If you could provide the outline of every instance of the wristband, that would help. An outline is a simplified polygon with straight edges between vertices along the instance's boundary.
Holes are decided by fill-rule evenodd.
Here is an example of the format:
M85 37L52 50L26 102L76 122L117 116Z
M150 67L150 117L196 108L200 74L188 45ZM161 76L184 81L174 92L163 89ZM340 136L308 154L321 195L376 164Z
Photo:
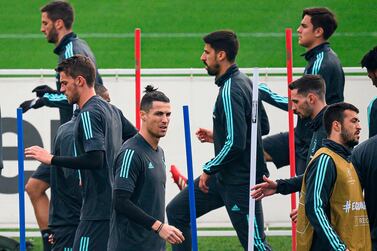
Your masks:
M154 231L157 233L159 233L163 227L164 223L161 223L157 230Z

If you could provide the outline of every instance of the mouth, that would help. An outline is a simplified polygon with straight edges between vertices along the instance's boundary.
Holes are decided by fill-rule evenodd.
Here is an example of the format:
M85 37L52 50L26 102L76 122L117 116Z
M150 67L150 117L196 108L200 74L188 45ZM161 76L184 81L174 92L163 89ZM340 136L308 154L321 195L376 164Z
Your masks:
M360 131L357 131L355 134L355 138L356 136L359 140L360 136Z

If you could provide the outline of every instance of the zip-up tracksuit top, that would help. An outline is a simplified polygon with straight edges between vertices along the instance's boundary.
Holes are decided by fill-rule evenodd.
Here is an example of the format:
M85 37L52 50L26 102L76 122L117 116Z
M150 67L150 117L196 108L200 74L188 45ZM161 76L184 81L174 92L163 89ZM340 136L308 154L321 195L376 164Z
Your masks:
M219 93L217 97L213 113L213 133L215 153L215 157L204 165L203 170L206 173L211 175L216 173L219 180L226 184L248 184L250 175L250 148L251 126L252 96L252 82L245 74L241 73L236 65L232 65L221 77L217 78L215 82L219 87ZM263 151L261 135L261 128L265 128L265 125L261 125L261 121L267 121L261 118L258 125L256 182L260 182L263 175L268 175L268 171L263 156ZM261 105L259 111L263 108Z
M76 34L72 32L64 36L57 47L54 49L54 53L58 55L58 64L64 60L78 54L89 57L93 62L96 66L96 61L94 55L88 45L84 40L78 38ZM43 98L43 102L45 106L52 107L58 107L60 111L60 117L61 125L71 120L73 113L73 107L68 103L64 94L58 93L59 94L54 93L52 94L46 93ZM103 84L102 78L99 74L97 67L96 68L96 84ZM61 84L60 83L60 78L59 74L56 74L56 83L57 91L60 91Z
M344 89L345 79L343 70L340 62L337 56L330 47L329 43L326 42L308 51L303 55L307 63L304 73L305 74L321 75L325 81L326 85L326 103L330 105L331 104L344 101ZM305 125L310 120L304 120L298 117L295 132L296 151L301 159L306 159L312 133ZM288 99L273 92L264 84L260 84L259 88L262 100L274 106L287 111L288 109Z

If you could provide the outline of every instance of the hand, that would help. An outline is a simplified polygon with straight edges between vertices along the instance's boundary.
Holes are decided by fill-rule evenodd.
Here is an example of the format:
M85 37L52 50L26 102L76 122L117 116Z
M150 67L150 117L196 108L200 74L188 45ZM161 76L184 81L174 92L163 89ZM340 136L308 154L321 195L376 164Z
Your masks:
M44 105L43 100L44 99L36 98L34 99L28 100L21 103L19 107L22 108L24 114L27 111L32 108L36 109L42 107Z
M207 182L210 178L210 175L207 174L203 172L201 176L200 175L199 183L199 187L202 192L207 193L208 193L209 189L208 184L207 186Z
M265 182L258 184L252 187L251 196L256 200L260 200L265 197L270 196L276 193L277 187L277 183L271 179L268 178L264 175L263 174L263 179Z
M55 238L54 234L50 234L49 237L48 241L52 246L55 242L55 240L54 236Z
M213 143L213 134L212 130L207 129L203 128L199 128L196 132L196 135L200 142L202 143L206 142L211 143Z
M181 231L173 226L171 226L167 224L164 223L162 227L158 233L161 238L167 241L171 244L181 244L185 239ZM152 228L155 232L162 223L159 221L157 221L153 224Z
M298 209L296 208L297 209L293 209L290 214L291 221L295 223L297 223Z
M44 164L49 165L51 165L51 162L53 155L52 155L46 150L38 146L31 146L33 147L26 148L25 151L25 156L28 158L32 158L39 161Z
M31 91L34 92L35 92L37 97L42 97L47 93L51 93L55 94L59 93L58 91L53 89L47 85L41 85L36 87Z

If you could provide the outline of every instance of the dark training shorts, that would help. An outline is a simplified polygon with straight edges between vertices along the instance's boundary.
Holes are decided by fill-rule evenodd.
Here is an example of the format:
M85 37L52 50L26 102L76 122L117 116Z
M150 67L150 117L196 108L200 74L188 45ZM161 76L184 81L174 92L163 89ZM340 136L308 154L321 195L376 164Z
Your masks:
M75 238L74 242L74 246L73 251L94 251L107 250L107 244L109 236L109 232L110 224L109 220L101 220L97 221L80 221L79 225L77 229Z
M50 227L50 228L53 233L55 242L52 247L51 251L72 251L73 249L73 245L76 231L78 226L76 225L72 225L74 226L70 226Z
M35 179L41 180L49 184L50 184L50 167L44 166L45 165L40 165L34 172L31 177Z
M286 166L290 164L289 157L289 132L280 133L270 136L263 139L263 146L264 150L271 156L273 162L278 169L284 166ZM296 175L303 174L306 168L306 157L301 157L296 145L295 153L296 159Z

